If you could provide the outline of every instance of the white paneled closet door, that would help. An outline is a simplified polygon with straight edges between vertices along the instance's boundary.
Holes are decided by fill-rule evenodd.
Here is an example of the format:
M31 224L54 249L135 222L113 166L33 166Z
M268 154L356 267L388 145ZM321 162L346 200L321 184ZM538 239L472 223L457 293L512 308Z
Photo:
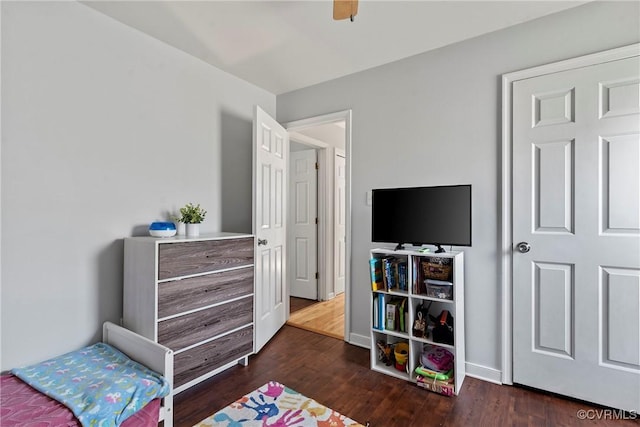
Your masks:
M516 81L513 86L513 335L513 381L517 383L629 411L640 411L640 61L636 57Z

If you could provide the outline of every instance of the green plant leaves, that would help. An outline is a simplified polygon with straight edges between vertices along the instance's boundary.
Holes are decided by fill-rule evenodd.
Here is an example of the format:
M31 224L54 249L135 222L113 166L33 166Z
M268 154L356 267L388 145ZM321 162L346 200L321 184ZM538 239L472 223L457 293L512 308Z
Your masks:
M201 208L200 204L195 205L192 203L187 203L184 207L180 208L180 212L181 216L180 221L187 224L191 224L200 223L204 221L207 211Z

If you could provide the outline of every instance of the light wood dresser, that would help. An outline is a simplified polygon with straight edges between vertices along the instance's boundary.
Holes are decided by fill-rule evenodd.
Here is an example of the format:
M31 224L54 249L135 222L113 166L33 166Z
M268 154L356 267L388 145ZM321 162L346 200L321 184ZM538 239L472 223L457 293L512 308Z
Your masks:
M124 239L124 273L123 326L174 350L174 395L238 363L247 364L249 355L254 352L254 239L252 235L229 233L212 233L193 238L175 237L170 238L132 237Z

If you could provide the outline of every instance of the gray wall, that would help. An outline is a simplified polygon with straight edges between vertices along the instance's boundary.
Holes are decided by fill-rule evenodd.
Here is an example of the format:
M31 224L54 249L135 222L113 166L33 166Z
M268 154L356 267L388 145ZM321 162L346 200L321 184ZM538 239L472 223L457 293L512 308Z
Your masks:
M480 373L489 375L501 367L501 317L499 264L501 104L500 77L504 73L630 44L640 40L639 2L604 2L589 4L537 20L322 84L277 96L278 121L285 122L346 109L353 109L352 152L352 220L352 246L352 298L351 315L352 333L369 336L369 274L367 261L369 249L375 246L370 240L370 208L365 203L366 191L378 187L460 184L473 184L473 248L465 248L465 280L467 361Z
M123 237L145 233L149 222L165 218L187 202L201 203L209 212L201 230L251 232L251 144L253 104L259 104L270 114L275 115L275 96L76 2L2 2L2 123L1 194L2 216L1 257L1 370L5 370L69 351L98 339L103 320L119 321L122 311L122 277Z

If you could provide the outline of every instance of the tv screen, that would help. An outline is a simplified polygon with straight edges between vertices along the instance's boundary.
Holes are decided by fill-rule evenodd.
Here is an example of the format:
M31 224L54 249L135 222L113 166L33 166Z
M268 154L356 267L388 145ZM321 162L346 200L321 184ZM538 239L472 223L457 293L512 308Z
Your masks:
M404 244L412 244L418 246L427 244L436 245L441 249L440 245L471 246L471 185L420 187L385 189L373 189L372 194L372 242L395 243L400 247Z

